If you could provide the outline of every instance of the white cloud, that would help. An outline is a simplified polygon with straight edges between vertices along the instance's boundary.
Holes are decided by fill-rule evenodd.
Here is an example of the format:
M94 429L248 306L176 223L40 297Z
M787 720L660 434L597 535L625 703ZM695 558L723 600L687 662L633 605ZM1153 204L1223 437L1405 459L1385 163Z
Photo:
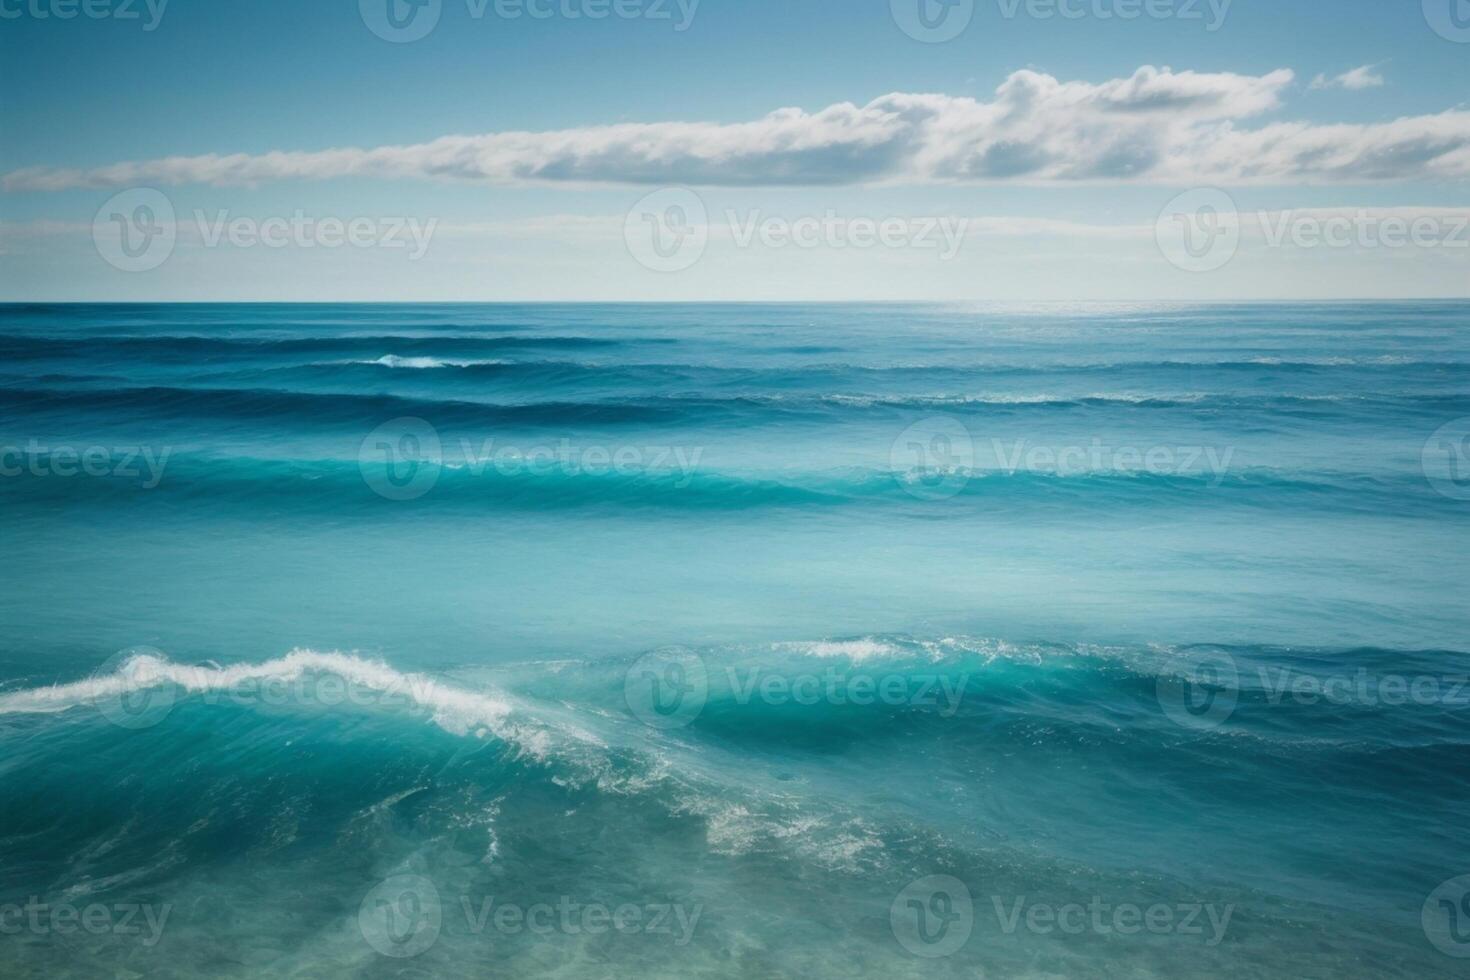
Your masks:
M509 184L780 186L892 183L1026 183L1281 184L1470 178L1470 111L1458 110L1379 123L1328 125L1284 121L1243 129L1240 122L1275 110L1296 76L1285 69L1258 76L1143 68L1130 77L1101 83L1067 82L1030 70L1014 72L988 101L937 94L889 94L862 106L845 102L814 112L788 107L744 123L672 122L447 137L416 145L165 158L82 170L34 168L7 174L3 186L10 191L190 184L249 186L271 181L361 176Z
M1385 85L1385 80L1377 65L1365 65L1330 78L1324 74L1318 74L1309 85L1314 90L1337 88L1356 91L1379 87Z

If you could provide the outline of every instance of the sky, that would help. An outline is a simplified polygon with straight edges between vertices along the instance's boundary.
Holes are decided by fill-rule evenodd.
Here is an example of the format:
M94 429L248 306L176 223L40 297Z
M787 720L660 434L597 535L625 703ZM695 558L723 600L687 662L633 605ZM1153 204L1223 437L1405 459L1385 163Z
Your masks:
M530 0L0 0L0 300L934 300L1178 300L1470 296L1470 0Z

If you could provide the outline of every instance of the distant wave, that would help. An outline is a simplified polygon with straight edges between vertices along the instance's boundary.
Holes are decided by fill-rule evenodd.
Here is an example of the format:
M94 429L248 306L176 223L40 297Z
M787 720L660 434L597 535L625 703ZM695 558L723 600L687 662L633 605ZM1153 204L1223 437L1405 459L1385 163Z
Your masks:
M674 337L616 335L610 336L517 334L514 326L494 327L505 335L444 329L372 333L312 333L283 336L275 324L270 335L230 334L0 334L0 356L15 360L60 357L142 356L186 361L200 357L286 357L294 355L356 355L355 360L324 362L339 364L425 357L443 361L446 366L473 367L476 354L510 350L632 350L679 345ZM1069 361L1064 358L1011 362L1000 359L961 361L953 348L936 358L891 363L841 358L850 353L838 345L760 346L752 345L743 355L783 355L802 358L802 363L789 365L700 363L636 364L561 365L611 371L657 369L774 379L839 374L886 376L940 372L976 376L1037 376L1083 374L1210 372L1271 374L1393 373L1428 371L1458 374L1470 373L1470 361L1389 353L1316 357L1263 353L1225 358L1156 358ZM301 325L321 331L320 323Z
M672 394L506 403L465 397L459 392L446 392L446 397L346 392L319 392L278 388L192 387L156 385L135 387L41 388L0 387L0 406L15 411L125 410L145 417L213 417L233 420L289 418L298 423L362 423L364 419L420 416L437 425L518 424L529 426L566 424L609 425L653 423L749 424L764 417L804 417L827 420L844 412L886 410L895 413L984 409L1000 412L1061 411L1085 409L1231 411L1319 413L1356 405L1370 411L1464 414L1470 406L1470 394L1399 393L1363 391L1341 394L1096 393L1070 396L1040 392L915 395L782 393L778 394Z
M460 353L514 349L561 349L612 348L676 342L665 338L622 339L573 336L394 335L355 335L276 337L176 335L46 337L0 334L0 356L15 359L66 356L96 357L104 351L160 357L194 358L203 355L234 356L263 356L306 353L357 352L379 356L386 350L396 350L407 356L435 356L450 350Z
M425 356L409 357L389 354L373 360L362 360L347 362L352 364L377 366L398 369L428 370L450 368L468 368L505 365L512 362L497 359L479 360L450 360Z
M895 519L936 514L925 493L932 474L861 466L803 472L772 473L719 469L696 448L648 449L639 468L616 471L606 464L583 469L577 459L536 473L523 466L503 469L490 460L445 460L424 492L423 503L443 512L596 510L601 509L707 513L896 505ZM1200 459L1194 472L1167 474L1109 469L1063 473L989 468L957 470L945 485L954 495L941 510L949 515L966 506L1028 519L1061 522L1083 519L1101 506L1149 511L1167 507L1247 508L1259 511L1454 516L1462 509L1459 502L1435 493L1419 475L1300 471L1235 467L1218 476ZM135 494L140 504L185 495L197 515L213 508L229 514L269 506L304 519L321 514L370 520L405 506L378 496L367 481L379 471L357 460L265 460L173 453L158 484L144 487L142 477L79 480L20 474L0 482L0 498L9 506L55 507L59 502L116 502Z
M546 402L512 405L454 399L420 398L382 394L322 393L276 389L153 387L57 390L0 388L0 406L41 410L125 410L151 417L197 417L202 415L232 420L289 418L298 422L362 423L364 419L423 416L440 425L465 424L499 424L548 425L575 422L606 425L639 422L675 421L688 415L677 403L603 402Z

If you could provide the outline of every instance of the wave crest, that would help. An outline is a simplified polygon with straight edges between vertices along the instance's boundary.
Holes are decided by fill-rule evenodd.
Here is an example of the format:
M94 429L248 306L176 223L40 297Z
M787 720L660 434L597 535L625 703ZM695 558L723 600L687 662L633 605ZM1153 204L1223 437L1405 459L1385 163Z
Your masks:
M383 663L344 653L297 649L280 658L260 663L191 665L179 664L153 653L137 653L121 661L114 672L95 674L85 680L0 694L0 714L55 713L172 685L190 694L233 691L251 684L294 682L312 674L327 674L430 713L435 723L455 735L488 732L543 755L544 740L509 722L516 705L506 696L454 687L423 674L401 672Z

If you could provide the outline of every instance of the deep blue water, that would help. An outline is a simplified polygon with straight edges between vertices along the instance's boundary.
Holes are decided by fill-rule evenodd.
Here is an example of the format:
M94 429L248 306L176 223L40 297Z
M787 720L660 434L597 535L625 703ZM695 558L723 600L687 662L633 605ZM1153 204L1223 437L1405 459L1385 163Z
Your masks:
M1470 952L1470 722L1470 636L1463 559L1470 541L1470 303L1178 306L0 306L0 638L0 975L206 976L1301 977L1464 975ZM96 929L59 926L54 910L92 908Z

